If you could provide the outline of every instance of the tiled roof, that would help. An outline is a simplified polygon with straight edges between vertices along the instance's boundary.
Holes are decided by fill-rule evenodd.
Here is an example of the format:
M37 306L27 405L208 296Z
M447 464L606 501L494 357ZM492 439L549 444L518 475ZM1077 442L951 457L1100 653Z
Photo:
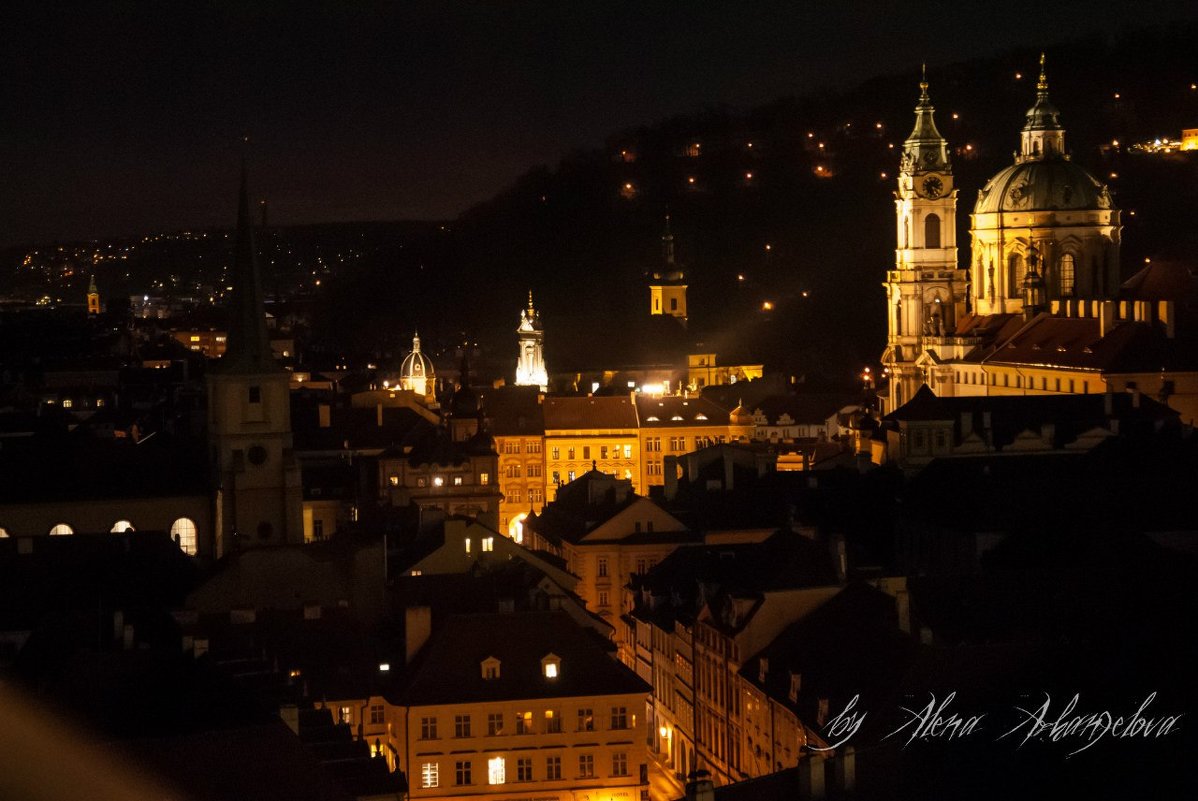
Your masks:
M545 430L612 429L636 430L638 424L637 410L629 396L615 396L567 397L546 397L544 407Z
M445 621L416 660L402 687L393 694L403 703L416 706L442 704L633 694L647 694L651 688L609 653L609 646L588 630L581 628L565 612L525 612L452 616ZM500 661L499 678L484 680L480 664L490 656ZM552 654L561 660L557 678L543 676L542 659Z
M691 426L713 426L729 424L729 412L710 400L700 397L683 398L678 396L662 397L649 397L637 396L636 406L641 426L645 428L660 428Z

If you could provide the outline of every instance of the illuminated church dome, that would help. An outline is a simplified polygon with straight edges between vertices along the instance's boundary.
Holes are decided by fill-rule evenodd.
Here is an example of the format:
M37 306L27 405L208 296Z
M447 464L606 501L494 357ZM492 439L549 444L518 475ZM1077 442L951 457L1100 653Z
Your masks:
M429 396L433 394L435 372L432 362L421 350L420 338L417 333L413 339L413 345L412 352L405 357L400 368L399 385L401 389L411 390L420 395Z
M1072 161L1066 152L1059 110L1050 102L1043 54L1035 104L1026 112L1019 151L1013 163L992 177L980 191L973 211L971 230L971 290L974 310L982 314L1024 312L1024 290L1029 274L1042 289L1042 300L1110 297L1118 288L1120 219L1108 187L1084 168Z

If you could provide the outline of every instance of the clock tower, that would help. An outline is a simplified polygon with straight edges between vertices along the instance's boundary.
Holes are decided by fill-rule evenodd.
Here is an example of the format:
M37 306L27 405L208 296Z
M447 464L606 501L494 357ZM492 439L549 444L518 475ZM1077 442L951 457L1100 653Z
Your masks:
M889 395L883 399L887 413L907 402L924 382L938 390L937 383L951 375L938 372L938 349L948 345L957 320L966 313L967 271L958 269L956 239L956 193L947 143L935 126L925 73L920 85L921 93L915 109L916 119L913 131L904 142L895 197L897 232L895 267L887 272L888 340L881 364L889 371Z
M278 364L272 352L267 329L261 277L255 249L245 170L243 165L233 264L233 285L226 353L208 372L208 435L216 487L215 513L216 555L240 548L304 542L301 472L294 454L290 417L289 374Z

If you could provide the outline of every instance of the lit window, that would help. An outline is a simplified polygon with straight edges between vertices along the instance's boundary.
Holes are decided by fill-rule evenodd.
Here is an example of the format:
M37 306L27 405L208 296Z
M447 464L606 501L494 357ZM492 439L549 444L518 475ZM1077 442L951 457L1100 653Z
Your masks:
M464 544L466 554L471 552L471 539L466 537Z
M544 714L545 722L545 729L546 733L561 733L561 717L553 710L546 710Z
M195 523L187 518L179 518L171 525L170 536L182 551L190 556L197 555L197 528Z
M463 482L463 476L453 476L453 486L462 486Z
M541 660L543 671L543 675L547 678L557 678L560 672L560 658L553 654L549 654Z
M432 482L434 487L442 487L444 484L444 478L441 476L434 477Z
M72 535L74 531L69 525L60 523L52 527L49 533L52 536Z
M8 538L9 536L7 530L1 527L0 528L0 538Z
M399 476L396 474L391 474L388 478L389 484L394 487L399 486Z
M481 540L482 550L485 552L489 552L493 551L494 545L494 537L486 537Z
M339 706L338 722L342 724L352 724L352 707L348 706Z
M63 408L73 408L73 401L70 399L64 399L62 403Z
M193 335L191 336L190 337L190 342L199 342L201 341L201 337L197 335Z
M496 757L488 760L488 783L491 785L500 785L506 783L505 770L505 759L502 757Z
M485 472L481 472L479 475L479 484L485 486L489 484L489 473Z
M422 763L421 770L421 788L435 788L439 787L439 763L433 762Z
M632 448L631 444L626 444L623 446L624 456L625 459L632 459Z
M122 519L113 524L112 528L110 529L110 533L124 533L135 530L130 521Z

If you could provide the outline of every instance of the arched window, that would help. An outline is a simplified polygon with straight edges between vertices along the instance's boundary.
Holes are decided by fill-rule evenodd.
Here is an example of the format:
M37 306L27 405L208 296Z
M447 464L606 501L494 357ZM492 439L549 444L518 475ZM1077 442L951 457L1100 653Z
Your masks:
M56 536L73 535L74 533L73 529L68 525L63 522L52 527L49 532L49 535Z
M122 519L113 524L112 528L110 529L110 533L124 533L134 531L134 527L130 521Z
M1011 253L1008 257L1008 271L1006 293L1006 297L1020 297L1022 290L1023 268L1023 261L1019 253Z
M1075 290L1075 257L1071 254L1065 254L1061 256L1059 266L1060 288L1060 295L1063 297L1073 297Z
M170 529L170 536L188 556L195 556L197 552L197 528L194 522L186 517L175 520Z
M927 248L941 248L940 217L936 214L932 213L925 216L924 227L924 246Z

